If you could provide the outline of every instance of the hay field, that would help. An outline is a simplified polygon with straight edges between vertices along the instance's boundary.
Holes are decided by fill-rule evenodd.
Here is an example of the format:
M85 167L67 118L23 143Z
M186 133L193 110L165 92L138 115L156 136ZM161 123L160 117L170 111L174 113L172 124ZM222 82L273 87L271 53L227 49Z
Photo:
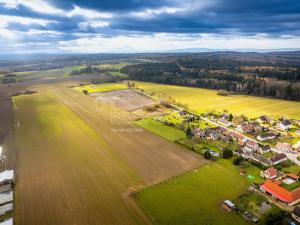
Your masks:
M17 177L15 199L15 224L26 225L41 224L45 225L76 224L106 224L123 225L148 224L148 220L134 204L129 196L132 190L159 182L199 166L203 161L200 157L152 134L143 130L137 133L125 132L115 133L112 128L117 125L111 124L111 109L98 111L94 99L70 88L54 86L38 88L39 94L14 97L15 113L15 120L20 121L20 127L15 129L15 134L17 154ZM132 125L124 124L123 128L134 129Z
M191 109L201 112L205 112L213 110L220 111L226 109L236 115L244 114L251 117L256 117L264 114L274 116L279 116L283 115L290 118L300 119L300 102L291 101L267 98L265 97L257 97L241 95L221 96L217 95L217 91L213 90L197 88L193 88L171 85L166 85L142 82L135 82L137 87L143 89L148 93L155 93L156 95L163 94L174 97L178 101L182 103L187 103Z

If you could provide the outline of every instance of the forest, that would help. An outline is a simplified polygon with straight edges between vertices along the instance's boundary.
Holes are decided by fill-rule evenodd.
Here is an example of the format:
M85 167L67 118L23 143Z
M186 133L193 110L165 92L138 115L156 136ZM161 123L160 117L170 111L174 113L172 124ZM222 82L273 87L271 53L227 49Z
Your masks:
M156 63L146 63L134 65L130 65L123 68L122 72L127 74L129 78L135 80L179 85L221 90L226 90L232 93L260 96L265 96L283 99L294 100L300 100L300 69L299 65L288 64L275 62L261 61L246 61L218 56L208 57L201 56L201 57L176 57Z

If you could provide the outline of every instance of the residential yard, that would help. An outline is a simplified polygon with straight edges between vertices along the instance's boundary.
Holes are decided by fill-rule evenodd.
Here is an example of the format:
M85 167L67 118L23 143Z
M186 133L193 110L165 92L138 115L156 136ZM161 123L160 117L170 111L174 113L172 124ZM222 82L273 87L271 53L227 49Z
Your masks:
M261 169L255 166L250 163L247 163L247 165L244 169L246 174L242 176L246 180L248 175L255 177L254 178L253 182L258 183L263 183L264 181L264 180L260 175L260 173ZM216 162L218 163L232 171L236 173L236 174L240 174L241 171L241 167L239 166L234 165L233 162L234 157L230 158L232 159L220 159ZM238 175L240 176L242 175Z
M243 221L241 216L234 212L229 213L224 211L221 207L224 200L229 199L234 199L245 191L249 184L247 180L223 166L217 163L209 163L191 172L187 173L163 183L144 190L138 193L136 197L139 203L149 216L155 221L154 224L167 225L194 225L198 224L213 225L218 224L227 225L239 225L248 224Z
M200 120L196 120L188 122L188 118L184 118L177 113L179 112L175 112L159 117L158 120L162 123L180 130L186 130L188 126L192 127L193 128L198 128L202 129L215 127L213 125L206 122L207 121Z
M82 86L74 87L75 90L82 92L83 90L87 90L90 95L90 93L101 92L107 92L116 90L120 90L127 89L127 86L125 84L119 83L103 83L101 84L96 84L86 85Z
M247 191L244 193L235 200L234 201L234 202L237 206L238 209L242 211L250 211L260 219L258 223L258 224L263 225L265 225L265 219L269 214L277 212L280 210L276 205L269 203L262 207L262 203L263 204L269 201L262 195L258 193L254 192Z
M197 88L193 88L171 85L166 85L142 82L135 82L137 87L142 89L148 93L152 93L156 96L164 95L171 96L180 103L187 103L190 108L198 112L219 111L226 109L237 115L244 114L250 117L257 117L262 115L279 116L283 115L289 118L299 119L300 117L299 110L300 112L300 102L291 101L268 98L239 95L223 96L217 95L217 90L213 90Z

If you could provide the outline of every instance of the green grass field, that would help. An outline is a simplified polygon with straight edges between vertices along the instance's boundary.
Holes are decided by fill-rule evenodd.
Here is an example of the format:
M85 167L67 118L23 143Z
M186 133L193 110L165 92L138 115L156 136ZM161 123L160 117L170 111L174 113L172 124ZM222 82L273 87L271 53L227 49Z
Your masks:
M161 184L149 188L142 191L137 194L137 199L141 206L154 221L154 224L167 225L220 225L239 225L248 224L243 221L241 216L233 212L231 213L224 212L221 207L222 202L227 199L234 199L245 191L248 185L247 181L227 168L216 163L210 163L201 167L194 171L185 174Z
M122 63L110 64L105 64L97 65L96 67L102 68L105 69L115 69L119 70L128 65L128 63L124 62L120 62Z
M290 118L300 119L300 102L291 101L267 98L263 97L257 97L240 95L224 96L218 96L216 90L184 87L171 85L165 85L142 82L135 82L137 87L142 89L148 93L153 93L157 96L163 94L174 97L178 101L182 103L187 103L191 109L200 112L205 112L214 110L219 111L226 109L237 115L244 114L251 117L256 117L264 114L272 116L279 116L283 115Z
M101 84L97 84L87 85L76 87L74 89L81 92L84 90L87 90L89 94L90 93L101 92L106 92L116 90L120 90L127 89L127 86L125 84L117 83L105 83Z
M153 119L144 119L142 120L133 122L137 125L147 130L168 140L173 142L179 139L184 138L185 138L185 133L174 128L164 125L159 122L158 122Z
M77 65L75 66L65 67L64 70L66 76L68 76L72 73L71 72L75 70L78 71L81 69L86 68L82 65Z
M126 78L127 76L127 75L118 71L114 71L112 72L108 72L107 74L111 76L119 77Z

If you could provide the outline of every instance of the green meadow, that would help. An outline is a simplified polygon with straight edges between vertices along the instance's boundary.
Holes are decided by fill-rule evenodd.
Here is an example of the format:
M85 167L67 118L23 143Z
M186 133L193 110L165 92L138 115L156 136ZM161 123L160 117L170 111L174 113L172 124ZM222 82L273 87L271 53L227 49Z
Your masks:
M96 67L104 69L115 69L119 70L128 65L128 63L124 62L119 62L121 63L109 64L101 64L96 66Z
M249 184L247 180L223 166L216 163L209 163L191 172L187 173L163 183L143 190L137 194L137 200L140 205L152 220L154 224L167 225L214 225L218 224L227 225L241 225L248 224L243 221L241 216L234 212L230 213L224 211L221 207L224 200L229 199L234 199L245 191Z
M185 133L174 128L164 125L159 122L154 120L155 119L144 119L142 120L133 122L137 125L149 131L166 139L172 142L182 138L185 138Z

